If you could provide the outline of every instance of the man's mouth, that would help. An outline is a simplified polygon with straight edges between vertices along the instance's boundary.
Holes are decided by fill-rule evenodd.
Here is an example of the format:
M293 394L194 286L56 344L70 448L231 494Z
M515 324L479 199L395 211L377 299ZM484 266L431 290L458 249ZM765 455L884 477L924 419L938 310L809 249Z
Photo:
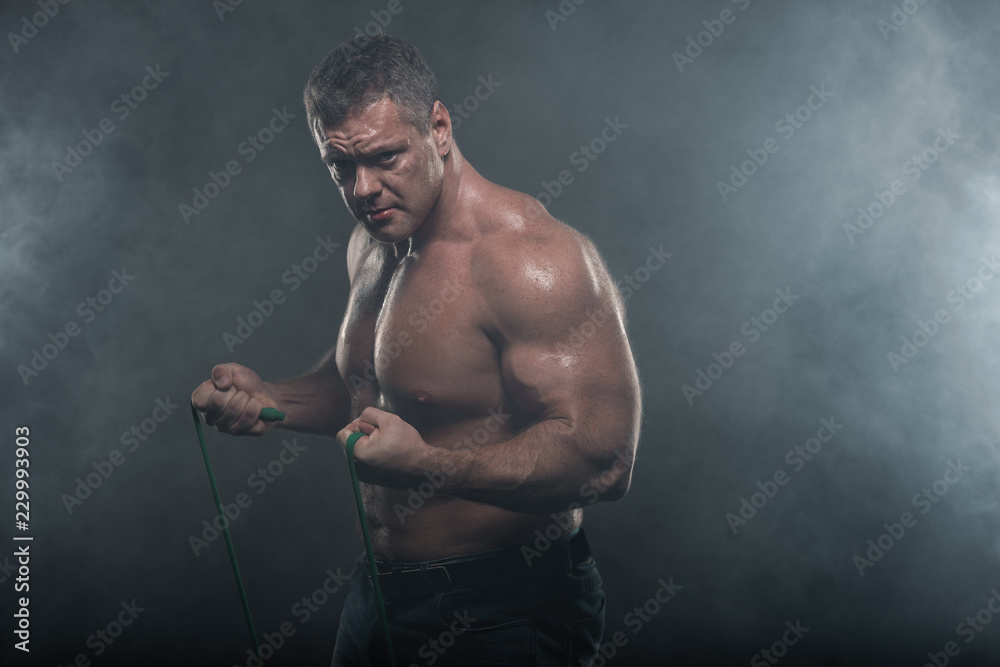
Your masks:
M387 207L385 208L373 209L369 208L363 209L362 213L374 221L382 221L390 217L395 210L395 207Z

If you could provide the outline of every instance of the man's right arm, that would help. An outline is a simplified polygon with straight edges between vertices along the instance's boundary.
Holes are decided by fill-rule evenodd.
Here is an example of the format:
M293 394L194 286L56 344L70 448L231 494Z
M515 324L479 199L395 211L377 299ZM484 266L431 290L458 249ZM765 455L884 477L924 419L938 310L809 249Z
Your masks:
M334 345L316 365L313 369L302 375L272 383L264 383L276 398L277 408L286 414L284 421L276 423L277 427L306 433L334 436L350 419L350 397L336 365L336 345Z
M276 426L300 432L334 436L350 419L349 412L350 398L335 363L336 345L324 355L313 369L302 375L274 382L264 382L253 370L236 363L219 364L213 368L211 379L204 381L193 393L191 399L195 407L204 413L206 422L220 431L236 435L262 435ZM286 414L283 422L267 422L260 420L260 411L266 407L274 407Z

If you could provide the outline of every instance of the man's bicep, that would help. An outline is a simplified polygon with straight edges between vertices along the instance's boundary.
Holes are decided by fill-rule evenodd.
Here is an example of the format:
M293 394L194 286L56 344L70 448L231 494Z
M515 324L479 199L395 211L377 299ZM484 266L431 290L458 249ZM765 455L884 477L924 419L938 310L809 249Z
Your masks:
M506 388L521 407L542 418L562 420L572 427L593 427L594 422L617 424L623 429L637 398L638 382L620 311L611 303L581 310L573 317L549 321L545 331L535 331L510 339L501 354L502 374Z
M522 280L505 293L501 314L503 318L504 342L501 351L502 374L506 388L521 407L544 418L563 420L573 428L582 425L592 429L594 421L603 420L624 429L630 420L638 399L638 380L625 329L623 304L616 287L593 250L583 247L579 253L568 253L551 267L552 281Z

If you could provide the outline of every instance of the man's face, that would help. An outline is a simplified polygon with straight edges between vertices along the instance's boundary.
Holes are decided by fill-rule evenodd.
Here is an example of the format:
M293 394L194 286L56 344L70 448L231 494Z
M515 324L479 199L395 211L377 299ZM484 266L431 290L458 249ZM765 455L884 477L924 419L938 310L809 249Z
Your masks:
M397 243L410 237L437 203L442 187L444 170L442 158L447 152L447 141L440 141L445 128L436 128L433 120L444 108L436 103L430 132L424 135L401 115L397 107L387 96L369 106L355 111L336 126L324 128L323 135L315 137L321 151L321 155L353 216L362 223L372 237L384 243Z

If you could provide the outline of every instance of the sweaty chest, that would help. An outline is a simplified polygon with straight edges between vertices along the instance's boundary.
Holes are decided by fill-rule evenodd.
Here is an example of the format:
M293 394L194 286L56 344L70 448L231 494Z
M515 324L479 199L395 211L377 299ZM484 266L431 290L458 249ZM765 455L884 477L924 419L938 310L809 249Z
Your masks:
M418 428L481 413L484 405L499 405L503 392L496 348L479 327L479 306L467 262L460 256L427 253L399 261L379 251L368 256L354 282L338 342L337 364L351 395L355 415L369 405L396 413Z

